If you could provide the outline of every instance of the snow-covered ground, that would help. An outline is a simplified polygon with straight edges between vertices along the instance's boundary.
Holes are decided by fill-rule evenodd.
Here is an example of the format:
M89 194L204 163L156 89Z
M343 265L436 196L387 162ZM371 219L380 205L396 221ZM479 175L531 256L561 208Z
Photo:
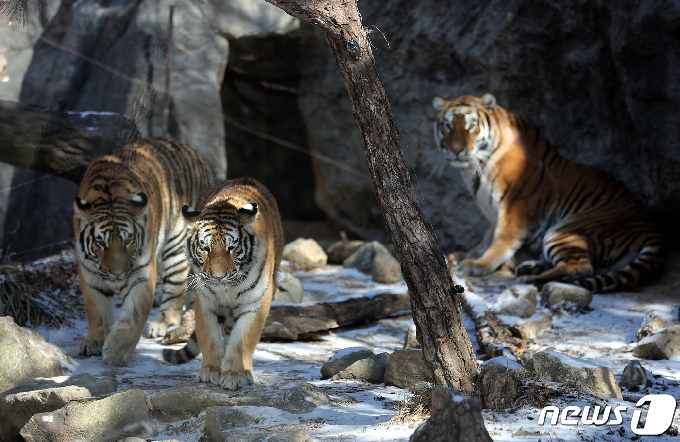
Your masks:
M422 421L394 420L410 394L407 390L359 382L321 380L320 369L323 363L338 352L349 347L365 347L377 353L402 349L407 329L414 324L408 311L394 316L331 331L313 340L294 342L260 342L254 360L256 374L264 381L280 384L291 380L306 381L320 388L332 398L331 403L304 415L293 415L280 410L248 408L248 414L261 413L261 426L305 423L313 440L406 441ZM628 294L595 295L590 312L557 316L551 328L535 339L530 351L550 349L611 367L618 380L626 364L633 359L632 352L636 341L635 334L644 316L652 309L677 316L677 296L648 297ZM610 441L637 440L629 426L636 403L595 397L575 392L553 399L551 403L560 407L571 405L627 406L621 425L538 425L540 409L529 400L515 409L503 411L484 411L486 428L495 441L567 440ZM113 368L123 390L132 387L142 388L150 397L157 391L193 377L200 366L200 358L182 366L172 366L162 361L161 352L164 347L157 339L142 338L128 368ZM375 284L365 275L336 266L328 266L317 271L296 273L303 283L308 301L353 296L385 290L406 290L404 283L388 286ZM680 399L680 360L640 361L658 378L648 393L664 393ZM72 326L59 329L37 328L47 340L74 356L77 342L86 332L86 320L75 320ZM197 441L202 432L204 415L193 419L167 424L159 423L159 433L153 440L176 439L182 441ZM73 373L97 373L113 369L96 358L74 359ZM478 280L477 292L490 305L500 291L489 287L513 282L496 278L493 282ZM464 322L475 347L474 323L465 315ZM649 439L657 441L674 441L680 438L666 434ZM677 412L672 426L677 428L680 424ZM642 391L634 394L641 398L646 392Z

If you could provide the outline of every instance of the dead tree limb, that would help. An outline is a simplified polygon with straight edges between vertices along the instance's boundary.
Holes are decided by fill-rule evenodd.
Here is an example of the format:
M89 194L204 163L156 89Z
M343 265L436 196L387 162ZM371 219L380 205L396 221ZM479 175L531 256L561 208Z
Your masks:
M39 171L63 177L74 182L79 183L88 164L95 158L110 152L128 142L139 139L140 135L134 122L125 116L109 113L85 113L63 112L18 104L0 100L0 161L15 166Z
M393 112L376 68L370 44L361 22L356 0L266 0L290 14L323 29L332 50L335 62L342 75L353 106L353 110L374 184L376 196L385 218L388 232L391 236L410 294L413 314L425 360L431 366L437 384L456 388L465 394L472 395L472 384L478 368L471 344L462 323L456 291L446 268L443 254L435 242L418 204L405 163Z

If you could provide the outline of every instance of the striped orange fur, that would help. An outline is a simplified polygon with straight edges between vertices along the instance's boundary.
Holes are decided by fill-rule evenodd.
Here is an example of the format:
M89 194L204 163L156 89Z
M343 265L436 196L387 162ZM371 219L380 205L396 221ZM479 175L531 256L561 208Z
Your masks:
M549 143L543 134L525 120L497 105L494 95L486 94L482 97L462 96L450 101L436 96L432 103L439 112L434 125L434 134L437 147L451 166L459 169L478 206L492 225L485 239L459 266L470 275L482 275L493 271L510 259L521 246L527 245L540 259L520 264L515 270L521 281L542 282L553 280L570 280L594 292L631 288L657 274L664 262L665 250L663 238L654 224L633 196L622 183L596 168L564 159Z

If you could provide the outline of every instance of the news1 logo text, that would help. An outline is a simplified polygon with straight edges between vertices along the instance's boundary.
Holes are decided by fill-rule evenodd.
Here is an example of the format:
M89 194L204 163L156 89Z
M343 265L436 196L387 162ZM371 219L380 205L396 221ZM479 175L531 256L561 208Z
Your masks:
M639 399L636 405L630 425L631 431L637 435L659 435L665 432L672 424L677 404L673 396L665 394L650 394ZM552 413L550 419L550 425L556 425L558 422L563 425L602 425L620 425L624 422L622 413L627 412L628 406L611 407L609 405L603 408L599 406L592 407L592 412L590 406L567 406L561 410L555 406L544 407L540 412L538 425L544 425L548 413ZM641 408L644 404L649 404L644 421L642 415L645 410ZM644 423L640 426L641 420Z

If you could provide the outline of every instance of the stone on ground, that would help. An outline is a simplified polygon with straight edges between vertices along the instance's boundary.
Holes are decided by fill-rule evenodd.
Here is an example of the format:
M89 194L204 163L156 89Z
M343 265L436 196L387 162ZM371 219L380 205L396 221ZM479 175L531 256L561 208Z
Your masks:
M386 385L392 385L401 388L411 388L423 382L433 382L434 378L432 372L425 361L421 350L413 349L399 350L392 353L388 359L386 368L384 381Z
M585 288L571 284L556 282L549 282L544 285L541 292L541 298L543 305L551 309L582 310L588 307L592 301L593 297L592 293Z
M371 350L361 347L350 347L339 351L326 362L322 365L321 370L322 379L331 378L357 361L375 356L375 355Z
M258 413L258 417L250 415L247 408L236 409L228 406L215 406L206 408L206 418L204 430L205 436L212 442L233 442L266 440L273 441L302 442L312 441L304 425L268 425L268 419L276 420L279 416L286 420L291 420L290 414L279 410L272 410L265 413Z
M450 442L491 442L492 440L485 427L478 400L474 398L466 398L455 390L438 386L433 391L432 396L431 417L414 432L410 439L411 442L445 441Z
M313 239L307 239L299 238L284 247L283 254L283 259L287 260L296 270L309 270L324 266L327 262L327 255L321 246Z
M69 377L65 376L36 379L20 385L0 394L0 441L23 441L19 432L34 414L53 411L63 407L71 401L79 399L98 396L113 393L117 390L118 384L112 372L99 375L85 373Z
M527 374L526 369L519 364L505 357L501 356L489 360L483 363L475 385L475 396L479 398L482 408L489 409L506 409L512 407L517 399L524 395L524 391L523 387Z
M298 303L302 302L304 292L302 284L300 280L292 274L288 272L278 272L281 276L277 278L277 287L274 296L274 301L290 303Z
M18 326L10 316L0 317L0 368L0 393L37 377L54 377L63 375L62 367L72 365L71 359L59 348L51 345L38 333L28 328Z
M631 361L624 369L621 379L619 382L620 387L625 388L629 391L636 391L640 389L652 386L654 381L653 375L641 365L639 361Z
M152 436L157 432L150 420L150 412L145 394L139 389L131 389L124 392L115 394L103 399L89 402L71 402L64 407L54 411L35 414L21 430L21 436L28 442L70 442L78 440L86 440L104 442L117 441L125 437L135 436L145 438Z
M581 388L599 396L622 399L622 394L611 369L582 359L575 358L549 350L544 350L534 355L525 365L526 369L533 372L538 379L542 381L562 383L573 383L577 388Z
M652 335L645 338L639 342L633 351L633 355L638 358L656 360L670 359L672 357L680 356L680 324L676 324L667 327Z
M334 380L358 380L376 384L383 383L387 364L387 360L389 357L389 353L382 353L358 360L336 374L331 378Z
M291 381L281 385L264 385L258 379L254 385L244 387L236 391L227 391L213 384L201 383L194 380L189 380L180 383L170 388L159 391L151 400L154 416L165 421L175 421L185 419L197 415L207 407L214 406L260 406L277 408L295 414L302 414L312 412L316 407L324 405L330 402L330 398L316 387L308 383Z

